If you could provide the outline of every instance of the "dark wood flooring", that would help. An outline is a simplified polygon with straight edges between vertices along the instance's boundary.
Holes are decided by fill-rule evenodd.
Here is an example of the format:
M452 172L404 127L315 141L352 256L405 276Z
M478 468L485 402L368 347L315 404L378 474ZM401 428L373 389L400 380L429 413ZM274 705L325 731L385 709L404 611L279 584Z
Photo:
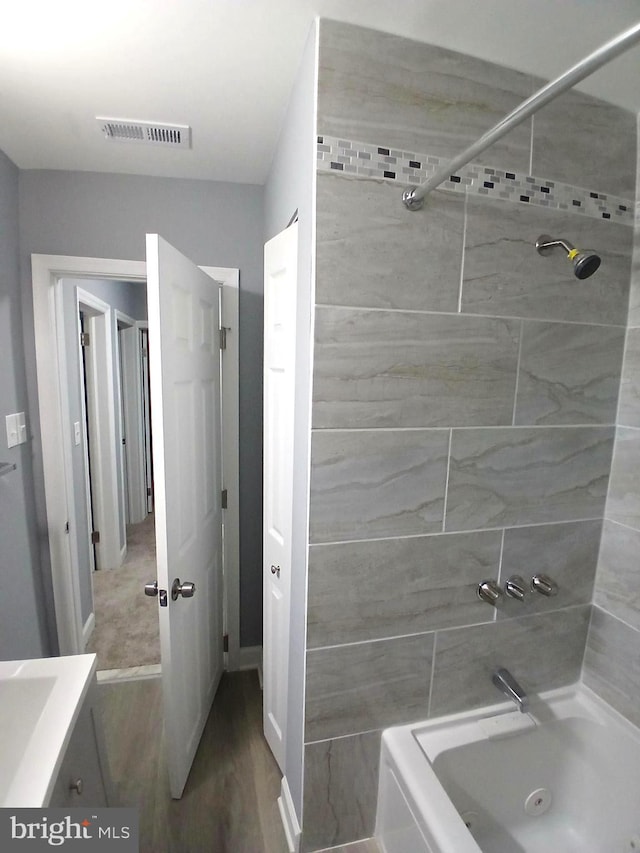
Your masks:
M282 776L262 734L262 696L256 671L223 675L182 799L176 802L170 798L164 748L162 704L160 679L101 684L105 737L118 805L138 807L140 823L140 853L288 853L277 804Z

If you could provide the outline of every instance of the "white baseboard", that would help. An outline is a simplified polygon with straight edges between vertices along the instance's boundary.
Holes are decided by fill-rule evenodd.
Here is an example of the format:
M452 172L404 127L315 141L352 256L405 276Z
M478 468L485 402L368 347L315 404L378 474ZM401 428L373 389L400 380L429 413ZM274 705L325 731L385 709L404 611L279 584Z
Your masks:
M83 627L82 634L83 650L86 649L87 644L95 628L95 615L93 611L87 619Z
M287 842L290 853L298 853L300 845L301 835L301 829L297 817L288 785L286 777L283 776L281 786L281 795L278 799L278 806Z
M262 665L263 650L262 646L254 646L250 647L239 647L239 664L238 669L241 670L260 669Z

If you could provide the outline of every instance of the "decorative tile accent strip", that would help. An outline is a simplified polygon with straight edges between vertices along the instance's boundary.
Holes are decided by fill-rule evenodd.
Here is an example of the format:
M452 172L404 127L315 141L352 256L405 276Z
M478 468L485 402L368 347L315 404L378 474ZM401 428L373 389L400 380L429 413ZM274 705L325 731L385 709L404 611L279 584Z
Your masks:
M461 193L466 192L560 210L569 210L589 217L614 221L633 227L636 205L634 201L583 188L528 175L524 173L496 169L476 163L469 163L441 184L440 188ZM440 157L407 152L372 144L322 135L317 140L318 170L340 172L348 176L391 180L403 185L418 185L428 179L446 159Z

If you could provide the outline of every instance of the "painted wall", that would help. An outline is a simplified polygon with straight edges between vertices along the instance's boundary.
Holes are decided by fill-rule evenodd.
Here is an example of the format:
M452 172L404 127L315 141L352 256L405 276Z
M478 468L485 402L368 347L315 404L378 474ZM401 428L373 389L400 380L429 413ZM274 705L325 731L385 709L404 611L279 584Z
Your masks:
M39 569L38 550L39 533L35 524L32 460L31 421L27 420L28 442L11 449L6 448L5 415L21 411L28 412L23 351L21 299L20 294L18 208L19 180L18 168L0 151L0 448L0 463L9 462L16 465L16 469L0 477L0 644L0 659L16 659L42 656L48 649L46 609L47 592L43 585Z
M307 41L265 189L265 241L286 228L296 210L299 216L298 262L297 328L304 331L298 336L296 344L296 397L293 453L295 458L293 494L290 648L288 683L287 732L285 775L298 821L302 815L302 781L304 738L304 678L305 668L308 525L310 403L311 385L311 332L312 328L315 272L315 137L317 74L317 28L314 24Z
M74 172L24 171L20 173L20 209L21 283L24 315L26 371L32 417L34 471L38 525L44 530L44 492L37 406L30 253L57 254L144 260L145 232L158 232L198 264L240 268L240 474L241 646L261 645L262 600L261 595L261 528L262 506L261 473L262 289L263 189L258 186L133 176ZM46 538L41 536L40 558L45 576L50 575Z
M456 154L541 84L538 80L458 53L324 20L320 26L316 289L307 632L303 850L310 851L372 835L374 825L380 732L384 727L476 707L497 699L490 672L506 665L531 693L579 680L587 635L611 459L630 282L636 138L635 116L581 94L569 93L482 155L482 168L466 170L431 196L421 213L408 213L401 203L402 183L419 182L438 159ZM507 599L496 609L476 598L478 582L520 574L528 581L536 571L550 574L561 588L555 599L531 593L523 603ZM533 246L544 232L599 251L603 269L580 283L561 253L543 259Z
M76 295L78 288L99 298L112 308L110 333L112 346L114 378L118 369L117 354L117 321L115 310L120 311L135 320L147 320L146 289L142 284L116 281L69 279L62 282L66 351L67 390L69 402L69 417L71 423L83 421L80 356L78 337L77 301ZM86 495L85 451L82 445L76 446L69 436L70 455L73 467L74 493L76 497L75 514L75 526L78 531L89 531ZM79 583L82 625L84 625L93 611L93 600L91 584L91 556L88 535L78 535ZM120 547L126 545L125 506L119 505ZM120 481L122 444L118 439L115 450L118 466L118 494L123 486ZM114 411L118 411L119 403L114 382Z

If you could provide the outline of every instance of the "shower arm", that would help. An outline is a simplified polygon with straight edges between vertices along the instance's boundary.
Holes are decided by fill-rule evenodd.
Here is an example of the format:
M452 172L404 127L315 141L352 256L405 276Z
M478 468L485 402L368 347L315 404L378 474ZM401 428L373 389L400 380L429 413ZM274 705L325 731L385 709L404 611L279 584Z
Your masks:
M407 189L403 194L403 202L409 210L418 210L422 208L425 196L462 167L523 121L549 102L640 41L640 22L619 34L542 88L522 103L497 124L466 149L447 163L436 170L435 174L418 186Z

